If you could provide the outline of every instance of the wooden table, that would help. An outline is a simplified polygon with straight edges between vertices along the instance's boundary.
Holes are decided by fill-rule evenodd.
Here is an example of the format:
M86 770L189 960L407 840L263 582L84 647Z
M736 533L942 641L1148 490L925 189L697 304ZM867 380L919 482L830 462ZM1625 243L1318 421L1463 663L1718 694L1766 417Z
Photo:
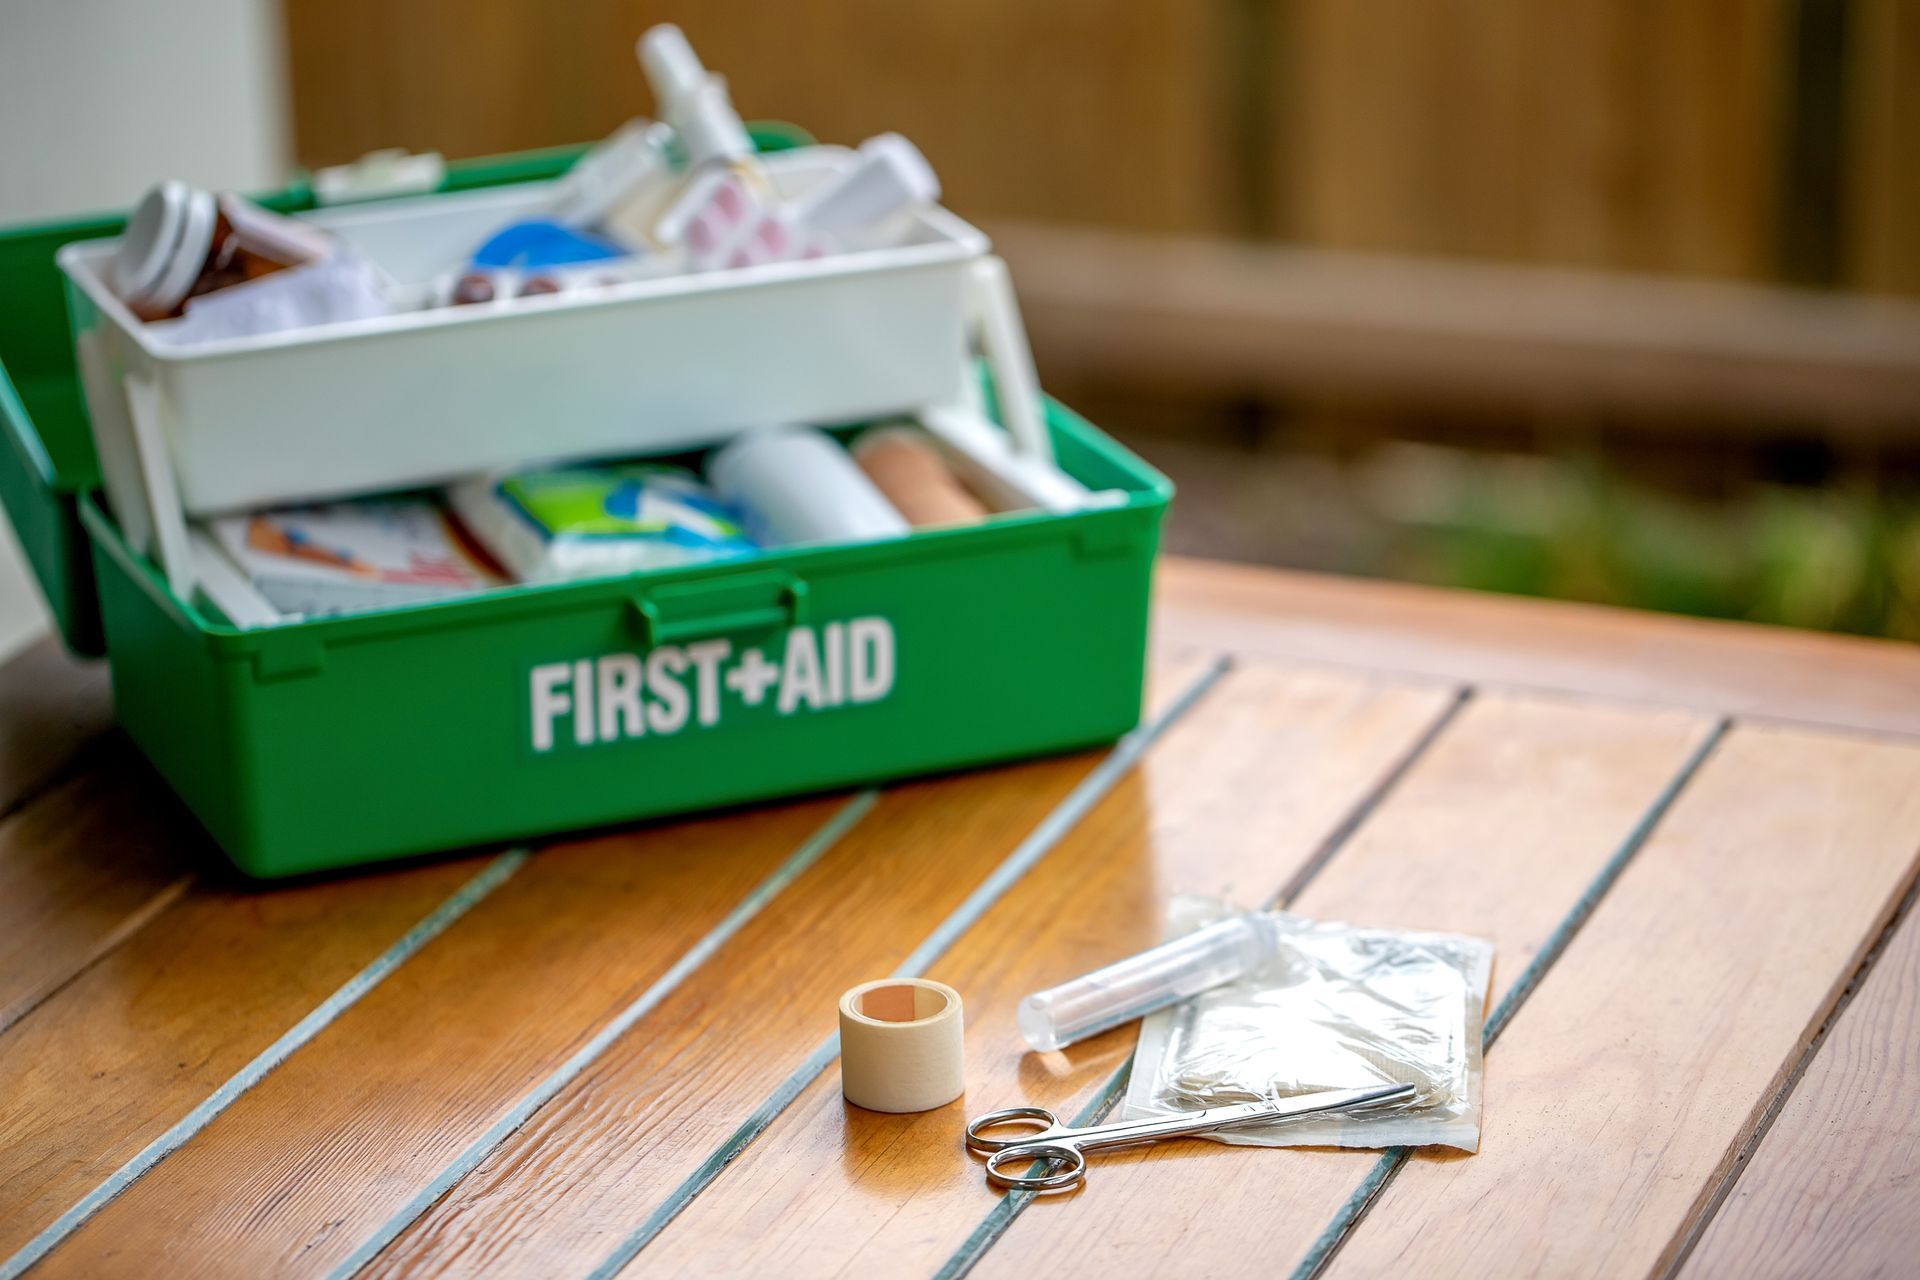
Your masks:
M1890 644L1172 561L1163 575L1149 725L1112 751L264 891L236 884L110 722L104 678L42 646L0 672L0 1255L40 1276L201 1274L870 1275L1583 1274L1713 1276L1912 1273L1920 1263L1920 922L1909 909L1920 861L1920 650ZM1052 1055L1023 1054L1012 1015L1021 994L1151 944L1175 891L1280 901L1315 917L1471 932L1498 944L1479 1155L1235 1149L1193 1141L1104 1156L1079 1194L1033 1203L992 1194L958 1142L966 1114L1025 1101L1092 1118L1111 1102L1133 1046L1131 1026ZM863 1113L842 1103L831 1035L840 991L897 970L950 982L966 997L969 1092L960 1103L915 1117Z

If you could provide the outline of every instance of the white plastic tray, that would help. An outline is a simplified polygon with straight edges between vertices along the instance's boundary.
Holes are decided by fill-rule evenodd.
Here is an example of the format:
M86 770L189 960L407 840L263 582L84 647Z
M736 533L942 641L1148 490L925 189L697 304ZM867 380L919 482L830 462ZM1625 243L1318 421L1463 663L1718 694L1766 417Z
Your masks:
M58 262L90 306L76 306L89 405L111 496L120 509L135 501L129 486L175 489L182 513L192 516L434 483L530 460L658 451L701 445L768 421L855 421L955 401L965 380L971 277L989 247L983 234L941 208L917 214L905 245L809 261L621 284L586 295L521 300L510 306L448 308L229 341L172 346L148 332L104 283L117 240L74 243L60 251ZM351 206L302 216L339 234L398 281L420 281L449 268L493 228L541 206L547 183ZM844 148L814 147L767 157L770 176L782 191L798 191L848 160ZM177 523L173 512L151 511L155 523Z

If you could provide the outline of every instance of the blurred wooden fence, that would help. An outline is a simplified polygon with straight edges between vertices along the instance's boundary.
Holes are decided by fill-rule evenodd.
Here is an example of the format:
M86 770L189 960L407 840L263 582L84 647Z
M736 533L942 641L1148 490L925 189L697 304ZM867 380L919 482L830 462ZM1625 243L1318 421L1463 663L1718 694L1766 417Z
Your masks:
M749 115L790 119L835 142L895 129L916 139L940 170L949 205L986 226L1014 267L1043 372L1061 390L1160 388L1219 404L1336 395L1397 405L1621 412L1677 425L1920 438L1920 302L1866 294L1920 295L1920 0L790 0L406 0L285 0L297 153L308 164L340 163L383 145L469 156L599 137L653 106L632 52L635 36L654 21L679 21ZM1666 276L1717 281L1728 289L1704 294Z
M634 35L655 20L680 21L750 114L791 118L836 141L894 128L915 138L938 164L954 206L979 219L1040 219L1140 231L1275 236L1308 245L1920 292L1920 0L980 0L940 4L899 0L547 0L285 0L298 154L307 163L335 163L386 144L470 155L597 137L651 105L631 53Z

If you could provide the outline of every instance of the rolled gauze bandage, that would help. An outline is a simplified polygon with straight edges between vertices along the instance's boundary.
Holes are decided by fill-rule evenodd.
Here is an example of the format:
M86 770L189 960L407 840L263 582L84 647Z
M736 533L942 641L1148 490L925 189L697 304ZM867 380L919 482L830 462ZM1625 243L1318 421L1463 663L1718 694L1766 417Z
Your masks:
M950 1103L964 1092L962 1002L958 993L946 985L921 979L885 979L856 986L841 997L839 1008L843 1093L850 1103L869 1110L894 1113L926 1111Z
M832 437L814 427L782 426L755 429L739 436L712 456L707 465L707 479L724 499L740 509L750 534L762 547L870 540L904 536L911 527Z

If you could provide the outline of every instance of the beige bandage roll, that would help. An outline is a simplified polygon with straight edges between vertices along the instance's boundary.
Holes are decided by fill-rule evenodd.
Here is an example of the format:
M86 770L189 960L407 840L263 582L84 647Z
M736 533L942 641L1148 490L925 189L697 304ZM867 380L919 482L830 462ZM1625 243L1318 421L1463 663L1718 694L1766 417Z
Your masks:
M857 464L894 507L916 528L968 524L987 519L988 509L955 474L925 431L914 427L885 426L866 431L854 442L851 451Z
M866 983L848 990L839 1001L840 1040L843 1092L848 1101L867 1110L892 1113L918 1112L941 1107L964 1093L962 1000L954 988L928 980L895 978Z

